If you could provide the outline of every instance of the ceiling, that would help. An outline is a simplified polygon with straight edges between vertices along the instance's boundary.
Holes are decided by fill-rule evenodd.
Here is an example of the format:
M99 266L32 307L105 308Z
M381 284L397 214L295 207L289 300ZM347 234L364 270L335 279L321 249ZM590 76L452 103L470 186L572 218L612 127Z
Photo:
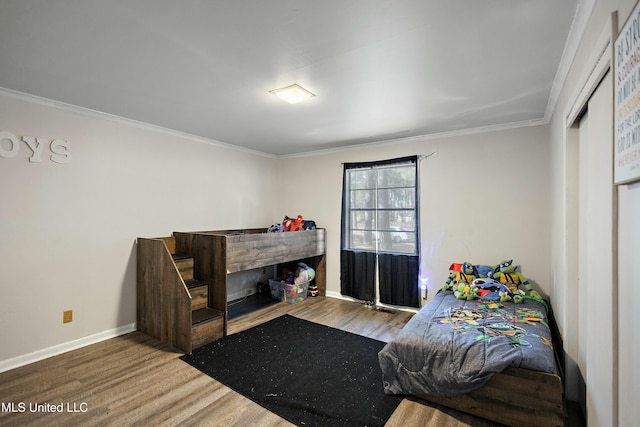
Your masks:
M216 0L140 0L126 1L84 0L0 0L0 87L114 115L275 156L291 155L411 137L530 122L543 119L579 0ZM317 95L304 103L289 105L268 92L296 82Z

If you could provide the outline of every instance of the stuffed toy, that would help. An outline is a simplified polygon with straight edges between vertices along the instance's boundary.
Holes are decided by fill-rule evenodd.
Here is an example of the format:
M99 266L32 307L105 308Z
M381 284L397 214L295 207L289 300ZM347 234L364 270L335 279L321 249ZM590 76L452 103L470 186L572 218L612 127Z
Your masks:
M282 224L285 232L298 231L304 230L303 229L304 220L302 215L299 215L295 218L291 218L287 216L284 217Z
M299 231L303 230L304 220L302 215L298 215L293 221L290 231Z
M452 266L459 266L459 271L455 271L458 269L454 267L454 271L452 271L449 276L443 287L443 290L456 290L458 284L468 284L476 278L474 274L474 267L470 262L465 262L461 264L452 264Z
M499 264L494 267L493 271L489 272L488 276L490 277L494 275L498 275L500 273L510 273L515 272L515 271L517 267L513 265L513 260L504 260ZM496 277L491 277L494 278Z
M277 223L270 226L267 230L267 232L284 232L284 228L282 224L281 223Z
M498 265L487 277L497 280L501 283L506 284L510 287L512 291L516 291L518 284L523 284L527 281L522 274L516 271L517 267L513 265L513 260L505 260Z
M516 271L517 267L513 265L513 260L505 260L497 266L495 270L488 276L501 282L499 283L507 284L510 288L514 295L513 300L517 303L521 303L524 295L527 295L533 298L543 300L537 290L536 292L526 278L521 273ZM526 293L518 289L518 285L522 285L526 290Z
M303 220L303 224L302 226L303 230L313 230L317 228L316 225L315 221L311 220Z
M475 270L477 278L488 278L491 273L495 270L497 266L481 265L474 265Z
M504 302L512 300L512 292L506 285L499 282L494 279L484 278L479 278L472 281L471 285L477 288L477 295L479 299L483 300Z
M291 285L294 284L295 280L295 275L293 272L289 271L287 272L286 272L284 276L283 283Z
M294 272L289 268L287 267L283 267L283 277L281 281L283 283L290 285L294 284L296 276Z
M468 283L459 283L457 286L457 290L455 290L454 294L458 299L471 301L477 297L478 288Z
M452 263L449 268L450 273L456 272L460 272L462 268L463 263Z
M295 284L299 284L312 281L315 277L315 271L304 263L297 263L296 274L294 281Z
M449 268L450 274L443 287L444 291L451 290L457 298L471 300L475 298L486 300L494 300L502 302L513 301L519 304L526 298L542 299L539 293L535 291L526 278L517 270L517 266L513 265L513 260L506 260L495 266L475 265L468 262L460 263L452 263ZM520 284L525 290L519 289Z
M514 303L519 304L520 304L523 302L524 298L523 299L524 293L524 291L520 290L519 290L514 293L513 299Z

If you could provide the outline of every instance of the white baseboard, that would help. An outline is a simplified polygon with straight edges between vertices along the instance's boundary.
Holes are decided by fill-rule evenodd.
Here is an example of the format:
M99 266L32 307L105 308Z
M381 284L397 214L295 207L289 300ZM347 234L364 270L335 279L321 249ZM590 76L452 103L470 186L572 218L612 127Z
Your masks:
M2 361L0 361L0 373L29 364L76 349L99 342L135 331L136 329L136 322L79 339L57 345ZM344 296L338 292L332 291L327 291L325 296L333 298L356 302L361 302L353 298ZM247 295L240 293L228 296L229 299L236 297L240 298ZM416 311L415 309L411 309L403 308L408 311Z
M75 340L50 347L27 354L2 361L0 361L0 372L4 372L12 369L26 365L54 356L73 350L92 344L132 332L136 330L136 322L130 324L124 325L117 328L105 331L99 333Z
M326 296L329 297L339 299L356 302L360 302L362 301L353 298L342 295L340 292L332 291L326 291Z

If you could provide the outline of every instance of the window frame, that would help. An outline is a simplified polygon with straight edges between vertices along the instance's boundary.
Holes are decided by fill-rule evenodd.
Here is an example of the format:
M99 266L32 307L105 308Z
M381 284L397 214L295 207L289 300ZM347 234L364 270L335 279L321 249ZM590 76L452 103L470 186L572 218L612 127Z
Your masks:
M342 221L342 250L395 254L404 255L419 255L419 191L418 160L417 155L380 161L352 163L344 163ZM407 168L413 168L413 176L410 183L393 183L385 185L380 185L380 171ZM368 170L373 172L372 187L355 187L352 181L354 174ZM359 205L352 197L354 192L368 192L373 195L375 200L369 200L372 204L365 206ZM405 224L397 224L392 225L389 216L381 221L380 212L395 213L395 218L410 218ZM409 190L413 197L409 199L405 197L397 197L395 206L390 205L394 190ZM370 227L360 228L354 224L358 213L371 216L365 220ZM390 203L381 205L380 192L389 192L384 200ZM362 244L356 244L356 235L353 231L360 232L359 238ZM406 200L411 200L407 206ZM359 199L366 199L366 196Z

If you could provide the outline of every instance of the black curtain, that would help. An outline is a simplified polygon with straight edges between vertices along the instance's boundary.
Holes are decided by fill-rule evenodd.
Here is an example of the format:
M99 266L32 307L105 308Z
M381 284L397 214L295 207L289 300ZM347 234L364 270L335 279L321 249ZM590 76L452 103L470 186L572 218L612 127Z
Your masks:
M376 254L373 252L363 252L359 251L341 250L341 294L365 301L375 301L375 284Z
M378 256L379 280L380 302L387 304L414 307L419 307L419 290L418 286L419 264L419 256L401 255L397 254L379 253Z

